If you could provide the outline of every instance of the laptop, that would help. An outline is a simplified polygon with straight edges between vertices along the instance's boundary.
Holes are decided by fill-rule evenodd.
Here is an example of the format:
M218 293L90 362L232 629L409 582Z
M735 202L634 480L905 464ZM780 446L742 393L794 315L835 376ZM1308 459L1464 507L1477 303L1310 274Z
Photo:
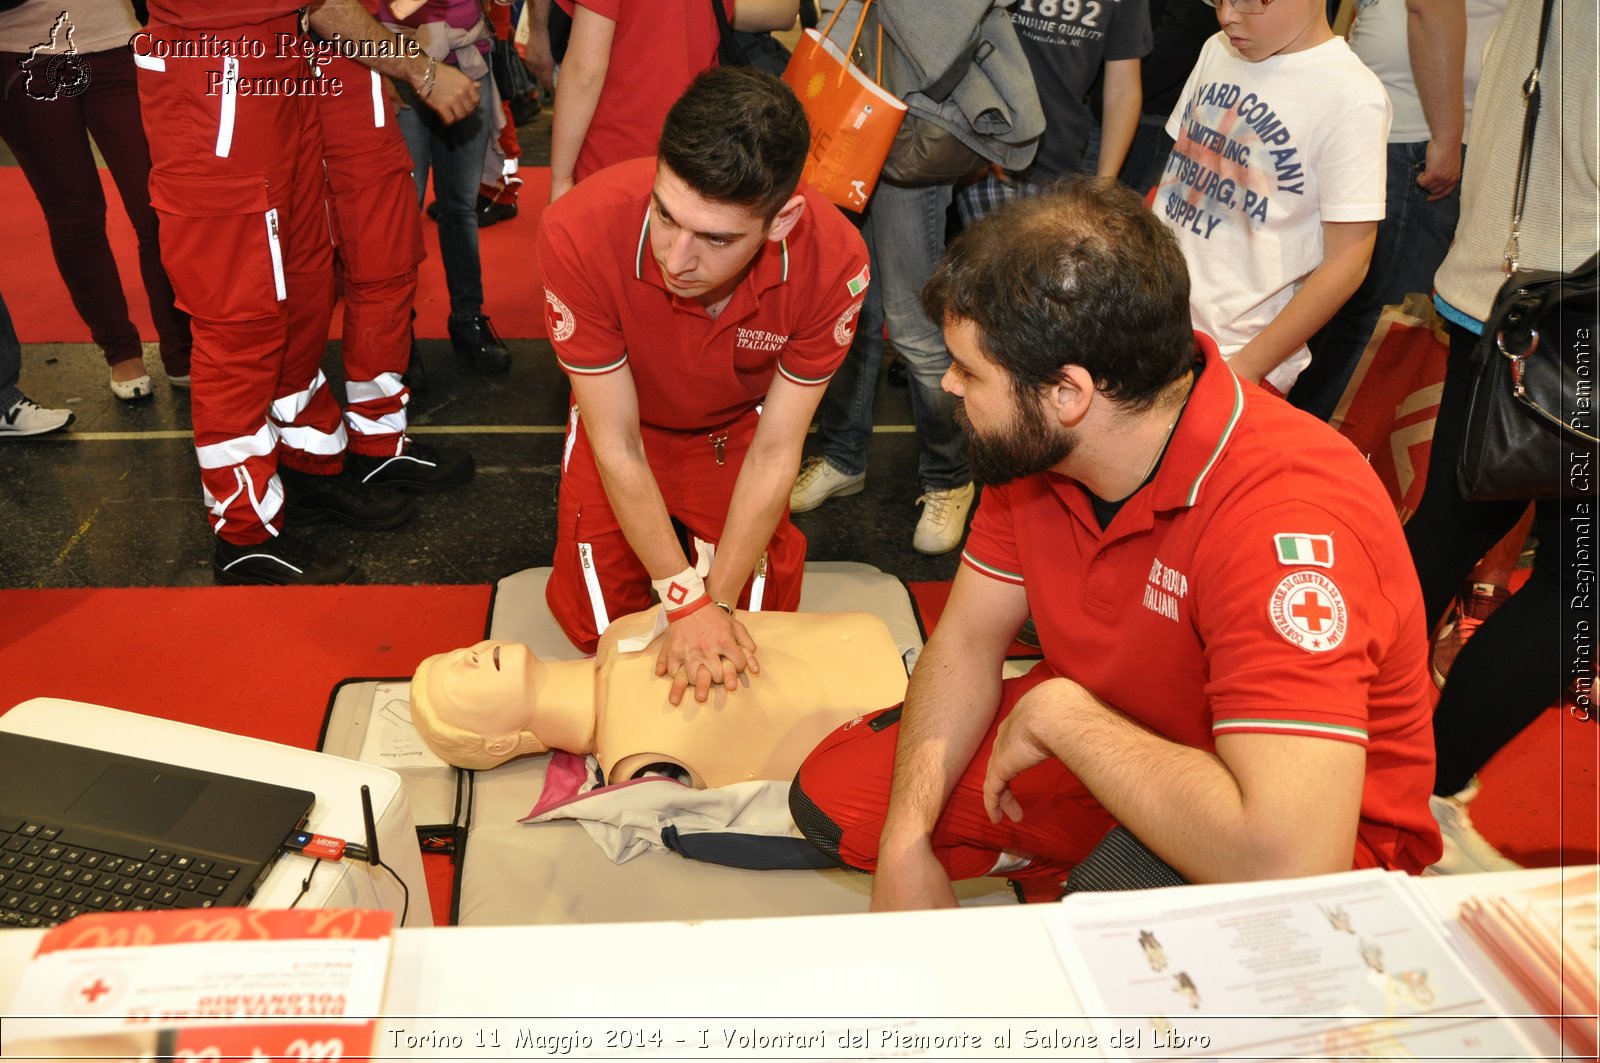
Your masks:
M0 730L0 926L51 926L82 912L240 906L252 897L289 835L305 823L315 799L312 792L13 733Z

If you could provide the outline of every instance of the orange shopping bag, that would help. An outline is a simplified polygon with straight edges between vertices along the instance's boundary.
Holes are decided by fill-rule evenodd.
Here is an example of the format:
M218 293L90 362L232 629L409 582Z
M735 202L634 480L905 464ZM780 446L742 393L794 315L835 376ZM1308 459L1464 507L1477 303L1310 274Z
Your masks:
M843 6L842 2L820 34L816 29L805 29L805 39L797 45L782 77L800 99L812 128L812 143L802 179L839 206L852 211L863 211L872 193L906 111L905 104L862 72L827 37ZM852 55L866 20L871 0L864 3L851 44Z

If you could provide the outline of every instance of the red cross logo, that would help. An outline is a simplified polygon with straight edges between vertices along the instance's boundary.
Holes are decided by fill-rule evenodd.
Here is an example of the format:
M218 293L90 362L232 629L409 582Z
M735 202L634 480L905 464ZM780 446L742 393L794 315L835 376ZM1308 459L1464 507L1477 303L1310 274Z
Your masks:
M666 597L669 602L674 606L680 606L684 603L687 593L687 588L673 581L669 586Z
M1269 598L1268 609L1270 619L1277 632L1289 643L1309 652L1318 653L1334 649L1342 643L1347 632L1349 615L1340 590L1332 580L1321 574L1308 570L1301 570L1285 575L1274 588Z
M105 983L102 979L96 978L95 982L81 990L81 994L91 1004L95 1003L99 997L111 992L111 987Z
M1319 634L1323 629L1323 624L1334 616L1333 610L1322 604L1317 592L1309 589L1299 602L1290 609L1291 615L1303 622L1309 631Z

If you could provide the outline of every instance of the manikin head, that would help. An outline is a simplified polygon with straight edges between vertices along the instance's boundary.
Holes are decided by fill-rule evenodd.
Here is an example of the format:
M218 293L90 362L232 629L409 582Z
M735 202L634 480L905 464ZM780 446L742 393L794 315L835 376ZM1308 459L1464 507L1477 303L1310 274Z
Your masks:
M424 659L412 679L410 700L412 721L428 745L449 763L469 769L489 769L520 755L543 752L548 748L530 728L537 708L533 680L540 663L527 646L517 643L489 640Z
M809 122L792 91L781 80L749 68L719 67L701 74L669 111L658 146L658 165L649 214L650 250L669 292L710 306L733 292L766 242L783 241L802 217L805 201L796 191L810 144Z

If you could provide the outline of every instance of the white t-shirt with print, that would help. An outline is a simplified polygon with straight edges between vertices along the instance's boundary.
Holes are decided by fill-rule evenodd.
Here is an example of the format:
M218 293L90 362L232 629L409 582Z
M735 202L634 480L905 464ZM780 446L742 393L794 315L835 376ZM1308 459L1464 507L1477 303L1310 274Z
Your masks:
M1189 267L1193 325L1215 338L1224 357L1231 357L1279 314L1323 258L1322 222L1381 221L1385 212L1386 142L1390 118L1388 100L1380 82L1338 37L1309 49L1252 62L1242 58L1221 32L1207 41L1166 129L1176 142L1157 191L1154 212L1174 230ZM1265 379L1284 394L1311 359L1304 345Z

